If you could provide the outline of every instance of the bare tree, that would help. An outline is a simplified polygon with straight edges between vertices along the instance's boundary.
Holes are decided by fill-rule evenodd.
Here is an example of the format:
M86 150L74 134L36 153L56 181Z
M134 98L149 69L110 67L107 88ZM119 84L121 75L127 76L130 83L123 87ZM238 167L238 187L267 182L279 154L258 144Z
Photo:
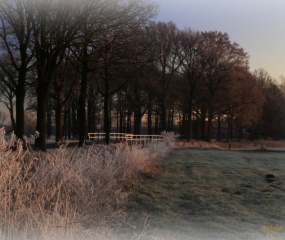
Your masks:
M94 6L89 6L90 14L86 17L80 32L80 37L73 44L71 48L76 60L79 65L77 68L81 75L79 103L78 101L80 122L79 135L79 146L82 146L86 138L86 105L88 82L90 73L97 78L100 83L97 88L104 97L104 130L106 133L106 143L109 142L110 123L109 114L110 97L113 93L117 86L119 76L114 77L115 72L114 68L120 68L129 56L123 50L127 50L126 43L130 41L132 35L130 33L144 24L148 19L154 15L155 9L155 5L147 3L141 0L123 1L110 1L104 0L96 2ZM110 89L110 76L117 79L112 85L113 89Z
M265 138L280 139L282 131L283 124L285 116L285 112L284 108L285 98L284 92L282 90L282 85L278 84L265 70L260 69L253 72L257 80L258 85L264 97L264 102L262 112L261 120L257 126L257 129L255 129L255 138L259 134Z
M202 63L204 66L204 75L203 79L205 88L204 96L205 102L207 106L208 117L207 134L207 140L211 142L212 126L212 121L216 114L216 113L220 111L219 106L223 104L224 100L222 96L225 90L225 86L231 81L231 77L232 71L236 68L248 68L248 56L246 52L236 43L232 43L229 38L228 34L219 32L201 32L202 41L203 45L202 46L203 51L202 54Z
M55 72L49 96L51 96L54 100L54 107L56 115L56 142L61 141L63 136L63 117L64 109L68 102L71 96L75 92L74 90L78 84L78 74L73 67L68 58L59 65L59 66Z
M219 116L226 116L228 123L228 132L227 137L229 141L233 136L233 129L234 123L239 129L238 135L240 140L243 136L243 128L248 128L252 126L257 124L260 120L264 99L255 79L248 69L236 69L232 73L231 77L231 81L224 87L223 98L223 104L220 104L220 111Z
M202 54L203 48L202 50L203 43L202 45L200 34L199 32L195 32L190 29L186 29L180 33L179 41L180 43L178 51L178 54L181 64L179 72L188 82L187 90L187 110L189 122L188 135L189 139L192 139L193 133L193 124L192 120L193 118L193 114L194 102L197 101L197 97L201 92L202 84L201 84L204 73L204 66L202 62Z
M129 70L133 71L132 66L138 63L138 59L137 56L143 54L142 49L137 48L136 39L135 34L155 15L156 11L155 5L147 3L143 1L131 1L131 2L119 5L118 7L117 16L114 26L102 36L101 43L102 55L99 62L98 83L98 89L104 98L104 130L106 134L104 143L109 144L110 138L109 138L111 118L110 117L110 104L113 94L119 91L126 83L131 76Z
M70 49L72 54L70 59L73 65L80 75L80 92L78 102L78 106L79 140L78 146L83 146L87 135L87 130L86 105L89 74L97 70L97 63L101 56L101 51L100 44L98 44L98 40L102 34L109 29L109 22L111 25L111 20L114 16L114 12L110 12L110 7L107 3L107 1L98 1L94 2L86 0L87 1L83 1L90 11L84 20L80 32L79 37L76 41L72 42ZM86 11L84 7L79 10L85 12ZM111 5L115 4L110 2Z
M33 65L33 53L31 49L31 41L32 27L30 19L27 16L27 11L25 7L28 1L20 0L8 0L6 1L1 1L0 6L0 35L1 47L5 54L0 60L0 66L5 76L1 77L2 81L16 97L16 125L12 119L12 123L15 127L16 135L20 138L22 138L24 134L24 107L27 82L27 74L29 70Z
M148 26L144 28L138 29L133 35L132 41L128 49L132 48L131 56L124 66L124 72L126 72L126 76L129 80L123 90L127 107L128 105L128 113L133 113L134 117L134 134L140 134L142 122L142 118L148 109L149 96L152 90L151 83L155 76L153 69L154 56L153 52L154 42L149 37L146 33L146 29Z
M7 87L5 83L2 79L3 75L0 74L0 80L1 78L0 85L0 91L1 95L0 98L0 102L1 102L6 106L8 110L10 115L10 119L12 126L12 127L15 132L16 126L16 124L14 114L14 107L15 103L14 99L15 95L13 91L12 91L8 88Z
M55 71L62 61L67 48L68 48L73 40L78 37L77 35L81 27L87 13L77 11L79 5L78 1L41 0L32 0L27 2L25 9L32 28L32 35L33 49L36 61L37 77L37 86L36 90L37 96L37 130L40 134L35 143L35 147L44 151L46 150L46 118L48 94L53 77Z
M153 48L155 55L155 64L160 72L160 77L157 84L157 96L159 103L159 108L158 113L161 118L161 124L162 130L166 130L167 126L166 121L167 106L166 105L167 92L169 88L173 76L177 71L180 65L178 54L178 40L179 30L173 22L163 23L162 21L157 23L152 23L147 29L147 33L150 37L155 43L155 48Z

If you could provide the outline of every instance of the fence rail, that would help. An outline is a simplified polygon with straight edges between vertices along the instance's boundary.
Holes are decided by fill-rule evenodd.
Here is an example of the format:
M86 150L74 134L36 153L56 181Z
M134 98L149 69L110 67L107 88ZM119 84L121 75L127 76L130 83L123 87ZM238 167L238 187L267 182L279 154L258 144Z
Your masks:
M161 135L142 135L138 134L120 133L110 133L110 139L112 140L125 141L123 140L130 141L161 141L163 140L163 136ZM105 138L105 133L88 133L88 136L89 140L101 140Z

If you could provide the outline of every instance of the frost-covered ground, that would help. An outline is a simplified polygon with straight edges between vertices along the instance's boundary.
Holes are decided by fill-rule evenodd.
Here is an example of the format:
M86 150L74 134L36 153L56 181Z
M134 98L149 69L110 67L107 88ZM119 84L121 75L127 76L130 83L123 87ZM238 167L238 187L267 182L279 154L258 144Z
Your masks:
M55 149L49 149L46 153L34 151L19 140L15 142L13 134L7 142L4 129L0 129L0 240L69 239L77 240L85 239L92 240L127 239L140 240L147 239L170 240L239 239L284 239L285 211L284 205L285 199L285 151L272 152L268 143L258 143L243 151L225 150L227 146L199 143L189 143L174 151L165 159L173 145L174 134L166 134L164 141L142 146L140 145L114 144L110 146L96 145L89 145L82 148L69 148L64 145ZM236 149L236 143L231 145L232 149ZM247 150L258 149L263 151Z
M229 239L233 240L242 239L280 240L285 238L285 152L237 150L219 150L203 148L182 148L174 151L166 161L162 173L134 186L133 193L130 197L129 210L130 221L136 228L138 239L159 239L184 240Z

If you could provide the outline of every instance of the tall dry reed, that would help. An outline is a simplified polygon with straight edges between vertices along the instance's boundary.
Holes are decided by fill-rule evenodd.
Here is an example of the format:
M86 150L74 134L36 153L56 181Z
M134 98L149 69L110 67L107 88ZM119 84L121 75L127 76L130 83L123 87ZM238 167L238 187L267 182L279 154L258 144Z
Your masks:
M9 140L5 140L5 130L0 128L0 239L106 239L118 239L118 230L125 222L126 216L123 211L129 194L124 187L127 182L141 174L151 174L159 163L160 159L168 152L168 142L152 143L145 146L120 144L112 147L108 146L95 146L79 148L68 148L66 144L58 149L49 150L45 153L33 151L27 143L33 140L34 136L25 139L25 143L18 139L12 134Z

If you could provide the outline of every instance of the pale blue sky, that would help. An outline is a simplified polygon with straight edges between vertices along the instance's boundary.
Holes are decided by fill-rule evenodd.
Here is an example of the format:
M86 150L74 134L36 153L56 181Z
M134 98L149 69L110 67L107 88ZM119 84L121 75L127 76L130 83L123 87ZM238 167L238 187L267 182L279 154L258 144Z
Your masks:
M160 11L156 21L173 21L181 30L188 26L194 30L207 31L220 31L228 33L232 41L236 42L248 52L250 56L250 64L251 70L262 68L266 70L272 77L278 80L282 74L285 78L285 0L152 0L160 5Z

